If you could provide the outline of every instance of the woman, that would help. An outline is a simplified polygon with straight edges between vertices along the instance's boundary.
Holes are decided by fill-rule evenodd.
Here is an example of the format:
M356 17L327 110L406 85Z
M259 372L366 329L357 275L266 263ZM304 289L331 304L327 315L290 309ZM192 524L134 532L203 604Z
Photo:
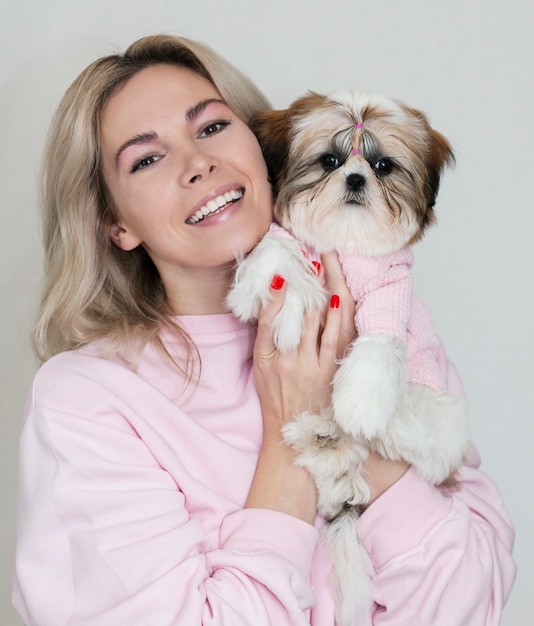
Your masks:
M272 199L262 152L247 125L251 115L269 105L249 80L203 45L175 37L155 36L136 41L124 54L103 58L88 67L67 91L52 124L43 168L46 282L34 343L43 364L34 381L21 443L20 496L13 602L27 625L82 625L260 624L329 626L334 624L334 605L328 581L329 564L318 543L315 490L308 473L294 464L294 452L281 441L280 426L304 409L319 409L328 403L335 362L352 337L352 306L336 259L326 255L317 274L333 295L325 316L309 316L299 349L283 356L275 350L270 327L286 291L283 277L273 276L271 295L255 330L238 323L224 307L236 255L249 251L265 233L271 220ZM510 552L514 535L496 489L477 469L475 454L460 475L461 489L450 495L428 485L408 466L371 456L367 464L372 499L360 522L361 538L374 564L374 605L367 624L496 625L515 574Z

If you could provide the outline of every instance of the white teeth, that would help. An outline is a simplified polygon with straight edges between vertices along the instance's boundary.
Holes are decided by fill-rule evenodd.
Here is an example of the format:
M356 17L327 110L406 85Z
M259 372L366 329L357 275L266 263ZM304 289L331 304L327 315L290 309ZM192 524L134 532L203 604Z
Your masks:
M205 205L199 209L196 213L186 220L186 224L196 224L207 216L211 214L219 212L230 203L241 198L243 194L242 190L232 190L221 195L216 198L211 200Z

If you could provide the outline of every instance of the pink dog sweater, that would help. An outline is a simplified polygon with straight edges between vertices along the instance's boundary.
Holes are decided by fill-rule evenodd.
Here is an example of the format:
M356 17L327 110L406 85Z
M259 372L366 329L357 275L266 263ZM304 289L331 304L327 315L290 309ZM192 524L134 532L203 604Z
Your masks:
M400 339L406 348L408 375L410 382L426 385L437 391L448 390L458 395L463 395L462 385L454 368L447 358L442 344L434 329L430 314L424 304L414 295L411 268L414 261L413 252L409 247L396 252L378 257L365 257L356 253L348 255L339 254L340 262L349 288L356 304L355 323L359 336L380 333L394 336ZM273 223L269 231L282 237L296 240L287 230ZM318 259L317 254L301 244L309 259Z

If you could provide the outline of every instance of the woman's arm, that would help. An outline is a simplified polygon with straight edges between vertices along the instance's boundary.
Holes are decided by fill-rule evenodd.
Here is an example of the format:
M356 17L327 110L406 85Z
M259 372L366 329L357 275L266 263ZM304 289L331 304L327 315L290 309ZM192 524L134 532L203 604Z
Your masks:
M74 353L48 363L38 375L21 442L19 508L14 575L14 604L28 626L44 626L133 624L137 626L214 625L296 626L309 624L308 610L316 601L310 583L311 563L318 537L316 529L294 517L273 510L243 509L239 504L251 478L255 444L251 442L243 452L214 435L177 408L175 403L129 370L100 359L79 357ZM222 490L229 476L237 483Z
M502 609L511 589L515 576L515 567L512 557L514 533L500 496L490 479L478 469L478 457L473 450L470 462L459 473L460 488L456 491L445 492L428 484L411 468L367 508L360 521L360 537L372 560L376 573L374 579L374 599L377 605L372 620L375 626L406 624L417 626L497 626L500 622Z

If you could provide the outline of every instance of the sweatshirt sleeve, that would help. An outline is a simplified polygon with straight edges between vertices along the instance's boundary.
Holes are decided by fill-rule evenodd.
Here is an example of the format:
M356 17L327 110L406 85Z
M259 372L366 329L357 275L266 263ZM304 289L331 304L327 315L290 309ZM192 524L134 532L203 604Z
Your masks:
M225 516L219 530L207 529L189 512L187 499L166 464L164 451L157 460L135 427L121 415L122 410L133 412L133 407L103 411L99 416L92 408L91 382L79 406L86 404L88 414L63 413L54 408L31 405L21 440L19 506L14 572L14 603L27 626L111 626L133 624L137 626L208 625L295 626L309 624L309 610L315 600L310 581L311 562L318 538L317 530L296 518L273 511L236 508Z
M500 497L494 485L478 468L478 460L460 471L460 487L457 491L443 492L428 484L413 468L369 507L360 520L360 537L375 567L374 594L376 605L372 623L377 626L408 624L412 626L499 626L503 606L510 592L516 572L512 556L514 533Z

